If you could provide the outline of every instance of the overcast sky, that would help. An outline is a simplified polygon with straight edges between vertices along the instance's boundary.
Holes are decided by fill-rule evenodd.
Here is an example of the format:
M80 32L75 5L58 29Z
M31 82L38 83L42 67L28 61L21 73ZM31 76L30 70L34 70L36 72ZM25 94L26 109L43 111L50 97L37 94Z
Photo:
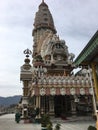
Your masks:
M38 10L38 7L41 2L41 0L0 0L0 96L9 96L18 95L22 94L22 82L20 82L20 66L24 65L24 60L25 56L22 52L27 48L32 49L33 42L32 37L32 32L35 14ZM57 29L57 33L61 39L65 40L70 52L75 54L76 58L78 55L98 29L98 0L45 0L45 1L48 5L53 17L56 29Z

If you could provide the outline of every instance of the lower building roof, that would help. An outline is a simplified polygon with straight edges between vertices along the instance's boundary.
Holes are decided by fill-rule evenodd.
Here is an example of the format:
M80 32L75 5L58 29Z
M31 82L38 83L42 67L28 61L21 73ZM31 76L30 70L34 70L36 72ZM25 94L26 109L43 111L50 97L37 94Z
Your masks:
M77 66L81 65L86 64L86 65L92 63L93 62L97 63L96 62L98 63L98 29L97 31L93 36L85 47L79 55L74 62L76 66Z

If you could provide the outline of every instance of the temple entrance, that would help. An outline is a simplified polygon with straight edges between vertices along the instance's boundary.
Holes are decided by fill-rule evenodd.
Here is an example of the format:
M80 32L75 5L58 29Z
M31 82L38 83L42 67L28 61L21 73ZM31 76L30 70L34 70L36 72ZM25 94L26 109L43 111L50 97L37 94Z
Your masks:
M54 96L54 107L55 117L59 117L66 118L71 112L71 101L70 96L65 95L65 96L60 95L56 96L58 95Z

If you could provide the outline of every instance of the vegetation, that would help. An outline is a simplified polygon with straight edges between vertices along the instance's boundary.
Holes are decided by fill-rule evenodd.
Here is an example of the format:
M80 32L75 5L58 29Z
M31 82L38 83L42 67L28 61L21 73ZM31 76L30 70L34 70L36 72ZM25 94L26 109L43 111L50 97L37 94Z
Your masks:
M52 123L48 124L46 128L48 129L46 130L53 130L52 125Z
M44 114L41 119L41 126L45 128L42 128L42 130L53 130L53 126L51 120L50 122L50 118L48 114ZM60 126L62 126L58 123L57 123L54 129L55 130L60 130Z
M52 124L50 120L50 118L48 114L44 114L43 116L42 114L41 123L42 128L43 127L48 127L46 126L50 124L51 125Z
M88 130L97 130L95 127L90 125L88 128Z
M57 123L55 127L55 130L60 130L60 128L61 124Z

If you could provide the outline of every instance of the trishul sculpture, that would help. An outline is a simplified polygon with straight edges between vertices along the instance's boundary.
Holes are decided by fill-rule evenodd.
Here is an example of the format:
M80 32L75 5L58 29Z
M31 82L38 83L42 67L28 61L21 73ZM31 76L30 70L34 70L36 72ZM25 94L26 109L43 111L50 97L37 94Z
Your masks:
M32 52L32 51L27 48L26 51L25 49L23 53L26 54L27 59L28 58L30 54L31 56Z

